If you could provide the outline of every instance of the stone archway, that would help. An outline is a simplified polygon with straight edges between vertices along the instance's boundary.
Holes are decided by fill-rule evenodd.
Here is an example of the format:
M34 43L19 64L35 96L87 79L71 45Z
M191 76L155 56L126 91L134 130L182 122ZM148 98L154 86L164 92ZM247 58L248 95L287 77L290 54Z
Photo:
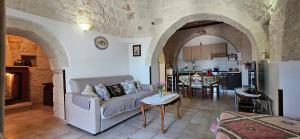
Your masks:
M260 24L256 22L248 16L240 11L236 11L236 14L231 14L227 12L222 13L222 10L217 13L204 13L189 15L183 17L177 21L173 23L166 29L155 35L152 41L148 50L148 54L146 60L146 64L151 65L152 81L153 82L159 81L156 76L158 72L157 69L157 60L161 51L170 37L180 28L184 25L191 22L205 20L209 20L223 22L232 26L236 28L245 34L249 39L252 46L252 52L256 52L258 54L252 53L252 59L258 60L260 56L260 52L264 50L269 47L267 35Z
M54 114L55 116L64 119L64 89L63 74L63 70L67 68L69 65L69 59L65 49L55 36L54 36L45 29L42 25L26 20L14 17L9 16L7 17L6 28L6 33L11 35L15 35L24 37L38 44L46 54L48 56L51 69L54 71L53 82L54 86L53 93L54 108L53 106Z

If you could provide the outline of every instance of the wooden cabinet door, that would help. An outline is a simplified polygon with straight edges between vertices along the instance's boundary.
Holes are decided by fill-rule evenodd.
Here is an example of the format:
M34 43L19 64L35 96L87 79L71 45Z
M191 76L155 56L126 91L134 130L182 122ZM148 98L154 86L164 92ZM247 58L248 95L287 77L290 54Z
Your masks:
M190 61L192 57L191 48L192 47L184 47L183 50L183 57L184 61Z
M192 59L193 60L201 60L201 47L199 46L193 46L195 47L191 47Z
M201 46L201 59L204 60L211 60L211 49L212 51L211 46L207 45L203 46Z
M212 51L212 56L215 57L226 57L227 55L227 44L225 43L221 43L217 44L213 44L211 45Z

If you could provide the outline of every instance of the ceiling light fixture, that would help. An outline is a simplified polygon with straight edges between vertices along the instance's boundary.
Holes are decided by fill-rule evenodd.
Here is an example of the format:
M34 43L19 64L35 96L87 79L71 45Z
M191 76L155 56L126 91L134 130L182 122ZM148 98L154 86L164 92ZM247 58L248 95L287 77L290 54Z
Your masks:
M91 25L88 23L78 23L79 26L83 31L87 31L91 29L92 25Z
M78 7L77 9L76 18L78 26L84 31L89 31L92 27L93 25L91 21L91 10L90 6L91 7L90 3L86 4L82 3L77 3L77 7Z

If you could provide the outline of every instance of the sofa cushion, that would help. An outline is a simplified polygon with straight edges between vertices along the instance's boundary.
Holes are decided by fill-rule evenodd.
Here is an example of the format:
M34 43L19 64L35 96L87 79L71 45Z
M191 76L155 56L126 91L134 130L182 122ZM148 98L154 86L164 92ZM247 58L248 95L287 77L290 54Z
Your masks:
M135 86L139 93L141 90L142 92L141 85L140 81L134 81Z
M110 96L110 95L106 87L102 84L99 84L95 86L96 93L103 99L105 100L109 100Z
M124 95L119 97L109 98L111 99L107 101L103 101L101 104L101 118L103 119L107 119L124 112L134 110L138 108L135 104L135 99L132 97L127 96L129 95Z
M141 90L144 91L153 91L154 89L152 85L148 84L141 84Z
M125 82L121 82L121 84L126 94L137 93L138 91L135 86L135 84L133 80L130 81L126 80Z
M107 86L106 87L110 95L110 97L116 97L120 96L125 95L125 93L121 84L119 82L118 84Z
M78 78L72 79L68 82L70 82L70 86L73 93L78 93L82 92L87 84L94 86L100 83L101 83L107 86L116 84L122 82L123 82L127 80L133 80L133 77L129 75L123 75L119 76L115 76L105 77L85 78Z
M95 88L93 87L88 84L87 84L85 88L81 93L83 95L85 95L94 97L98 97L98 96L95 91Z

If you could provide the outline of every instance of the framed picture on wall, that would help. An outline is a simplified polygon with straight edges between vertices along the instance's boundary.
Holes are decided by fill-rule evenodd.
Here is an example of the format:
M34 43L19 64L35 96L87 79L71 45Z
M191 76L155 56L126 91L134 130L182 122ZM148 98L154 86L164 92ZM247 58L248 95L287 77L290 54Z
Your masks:
M139 56L141 56L141 45L140 44L138 45L133 45L133 55L134 57Z

